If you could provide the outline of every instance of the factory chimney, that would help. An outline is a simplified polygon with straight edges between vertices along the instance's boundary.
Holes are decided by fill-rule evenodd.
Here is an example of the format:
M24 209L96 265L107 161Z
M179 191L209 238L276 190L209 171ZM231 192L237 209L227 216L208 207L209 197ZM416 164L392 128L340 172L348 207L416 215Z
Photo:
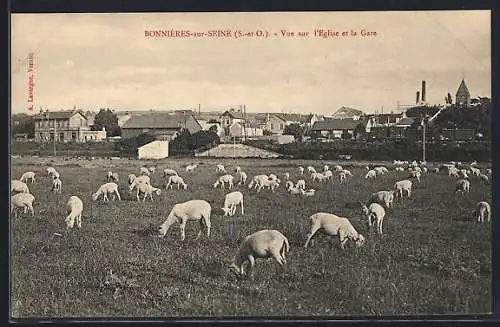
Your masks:
M420 101L420 91L417 91L416 94L416 104L418 105Z
M422 102L426 103L426 84L425 80L422 80L422 88L421 92Z

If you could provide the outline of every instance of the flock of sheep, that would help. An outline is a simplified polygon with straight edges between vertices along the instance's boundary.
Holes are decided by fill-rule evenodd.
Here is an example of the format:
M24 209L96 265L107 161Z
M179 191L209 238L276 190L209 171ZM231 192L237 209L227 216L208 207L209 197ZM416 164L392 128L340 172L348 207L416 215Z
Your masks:
M411 197L413 181L420 182L422 174L439 173L439 167L428 168L425 162L393 161L395 172L408 172L408 177L396 182L390 190L379 191L372 194L366 203L359 202L359 207L366 218L370 231L373 226L378 234L384 233L382 226L386 214L385 210L392 207L394 200L398 198ZM256 258L272 258L282 267L286 262L285 255L290 249L288 239L278 230L261 230L246 237L242 242L229 269L238 275L254 277L252 273ZM208 239L210 237L212 208L209 202L198 198L181 203L175 204L166 219L158 230L158 237L164 237L172 225L178 223L180 227L181 241L185 240L185 228L188 221L198 222L201 227L196 239L200 237L204 228ZM314 236L319 232L339 238L341 249L345 248L346 243L350 240L358 247L364 245L365 237L358 232L347 218L324 212L318 212L309 217L310 229L304 247L312 243ZM315 189L306 189L307 173L311 182L325 183L337 177L340 183L346 183L353 173L337 164L331 170L328 165L324 165L319 173L312 165L306 168L298 167L299 180L295 183L291 181L289 171L283 174L285 189L289 194L308 197L316 195ZM25 172L19 180L11 180L11 187L11 210L17 218L19 210L24 210L25 215L29 212L34 216L33 203L35 199L28 187L28 182L35 183L35 172ZM456 178L455 193L465 194L471 191L469 179L473 176L484 182L488 182L488 177L491 173L491 169L487 169L482 174L475 161L469 165L451 162L440 167L446 169L449 177ZM155 173L156 167L141 167L138 176L131 174L127 177L129 193L136 191L136 198L139 202L141 193L143 203L148 197L153 202L153 194L160 195L161 189L152 185L150 175ZM238 166L234 167L235 176L228 174L223 164L218 164L215 171L220 175L213 184L213 188L232 189L235 183L241 186L246 186L247 174ZM104 201L122 199L119 190L119 174L109 171L106 175L108 182L100 186L92 196L93 202L102 196ZM82 228L83 201L76 196L71 196L67 203L66 227L72 229L75 223L78 228ZM248 189L259 192L263 189L268 189L273 192L280 187L281 181L275 174L254 176L247 185ZM241 215L244 215L244 194L238 190L225 195L223 207L224 216L234 216L238 205L241 209ZM166 181L166 190L176 185L178 190L188 188L183 178L173 169L163 169L163 176ZM473 210L473 217L479 222L491 219L491 207L486 201L480 201ZM52 180L52 191L61 193L62 185L60 175L52 166L45 170ZM386 167L378 166L373 168L367 167L366 179L376 178L390 172ZM198 164L190 164L185 167L185 174L196 174ZM243 267L249 262L247 272Z

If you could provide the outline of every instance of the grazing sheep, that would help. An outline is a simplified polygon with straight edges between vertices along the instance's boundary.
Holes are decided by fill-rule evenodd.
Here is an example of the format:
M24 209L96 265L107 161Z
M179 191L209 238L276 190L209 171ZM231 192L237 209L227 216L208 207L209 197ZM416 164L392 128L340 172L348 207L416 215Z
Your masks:
M270 174L268 177L269 180L278 181L276 182L280 183L280 181L275 174Z
M249 184L248 187L249 189L256 188L264 182L270 179L269 178L267 175L255 175L252 180Z
M18 193L12 196L11 197L11 215L14 210L15 218L19 217L17 212L19 209L23 209L25 214L29 211L33 217L34 215L33 202L35 198L32 194L26 193Z
M60 178L60 175L57 171L53 173L52 176L54 178Z
M394 191L380 191L373 193L370 197L367 204L376 203L383 204L387 208L391 208L393 204L394 198Z
M303 175L304 171L304 169L301 165L299 168L298 166L299 172L300 173L298 174Z
M368 219L368 223L370 230L374 222L375 222L377 230L377 231L381 236L382 232L382 226L383 220L385 216L385 211L383 207L379 204L377 203L371 203L368 207L365 205L362 206L362 210L365 215Z
M292 181L287 181L285 185L285 187L288 191L288 189L294 187L294 185Z
M489 223L491 219L491 209L490 204L484 201L481 201L476 204L476 208L473 210L472 215L474 218L477 217L477 221L480 222L484 222L485 214Z
M242 170L240 166L235 166L235 173L238 173L242 171L240 170Z
M276 187L279 187L279 183L277 180L273 180L267 179L269 180L263 181L258 185L257 192L260 192L261 189L265 187L266 188L270 189L273 193Z
M319 231L327 235L333 236L338 235L341 248L344 249L346 244L349 239L355 242L357 247L362 246L365 240L363 236L356 231L348 219L328 213L320 212L310 216L310 232L307 236L307 239L304 245L305 249L316 233Z
M145 202L146 197L149 196L152 202L153 200L152 194L155 193L159 196L161 195L161 190L158 188L154 187L150 184L138 183L136 187L137 189L137 193L136 195L137 201L140 201L139 196L140 192L144 194L143 198L143 202Z
M51 190L57 193L61 193L62 191L62 180L61 182L60 178L54 178L52 184L52 188Z
M169 177L166 187L167 190L170 186L170 188L173 189L173 184L177 184L179 191L181 184L183 188L183 189L187 189L187 185L184 181L183 178L177 175L173 175Z
M314 167L310 166L308 166L307 169L308 173L316 173L316 171Z
M422 173L427 173L428 171L429 170L425 167L420 168L422 169Z
M460 177L459 175L459 171L458 169L454 167L450 167L448 170L448 176L451 176L459 178Z
M164 169L163 174L164 177L176 175L178 176L178 174L175 170L169 169Z
M459 169L460 176L463 178L468 178L468 171L465 169L461 169L460 171Z
M335 165L337 166L334 166L334 171L339 172L343 170L342 166L338 165Z
M302 189L300 189L301 194L308 197L311 197L315 195L315 189L310 189L306 191Z
M67 228L69 229L73 228L75 222L76 220L77 227L81 229L81 220L83 209L83 202L76 196L71 196L68 201L66 205L66 207L68 215L65 220Z
M396 166L395 171L401 172L404 172L404 168L402 167L397 167Z
M290 179L290 174L287 172L285 172L284 175L284 180L287 181Z
M244 185L246 183L248 175L247 177L247 174L245 172L240 170L238 173L239 177L238 185Z
M232 216L235 214L237 205L241 205L241 214L244 215L244 213L243 194L239 191L235 191L235 192L228 193L225 197L224 206L222 209L224 212L224 216L228 216L226 215Z
M325 164L323 167L323 172L329 171L329 166Z
M456 183L455 193L459 193L464 194L469 192L470 190L470 182L466 179L459 179Z
M216 169L216 173L217 173L221 172L226 173L226 171L225 167L221 164L217 164Z
M327 171L323 173L323 177L324 176L326 180L331 180L332 176L333 176L333 172L329 170L327 170Z
M298 180L295 186L298 189L305 189L306 186L305 181L304 179L299 179L301 180Z
M97 192L92 194L92 201L96 201L102 193L103 197L103 202L109 201L108 197L108 193L113 195L113 202L115 199L117 195L119 202L121 199L121 197L118 191L118 185L115 183L112 182L101 185Z
M344 183L346 180L346 174L343 172L342 171L339 175L339 180L340 184Z
M220 176L217 180L213 185L214 188L217 188L220 184L221 186L221 188L224 189L225 187L225 183L228 183L228 189L231 189L233 185L234 176L228 174L226 175Z
M286 262L285 255L289 250L290 246L287 238L283 234L276 230L261 230L246 237L242 242L229 268L234 273L240 276L247 274L246 275L253 280L253 270L256 258L273 258L283 269ZM244 264L248 261L248 269L246 274L244 270Z
M129 192L133 192L131 191L139 184L151 184L150 179L150 177L145 175L141 175L141 176L136 177L130 185L129 188Z
M185 241L185 229L187 221L199 221L201 228L195 240L196 240L201 236L203 225L206 227L207 238L210 238L211 221L210 223L211 208L210 204L204 200L190 200L185 202L175 204L163 224L159 228L159 237L164 237L169 229L174 223L179 222L180 228L181 241Z
M128 177L128 184L131 185L137 177L135 174L129 174Z
M106 180L109 181L112 179L113 172L112 171L108 171L106 174Z
M436 167L432 169L433 172L438 173L439 173L440 169L437 167Z
M47 171L47 175L49 176L54 174L55 172L56 174L56 169L52 167L49 167L45 170Z
M421 172L417 171L413 171L411 172L410 172L408 177L411 178L416 178L419 183L420 183Z
M384 167L374 167L373 170L377 173L375 174L382 175L385 173L385 172L383 168Z
M369 170L365 176L365 179L372 178L376 178L377 175L375 170Z
M353 177L351 176L353 176L351 172L352 171L346 170L348 169L344 169L340 171L342 172L347 176Z
M187 167L186 165L185 172L190 172L190 173L194 172L194 171L197 167L199 165L195 164L189 164Z
M481 174L480 173L479 178L480 180L486 183L490 182L489 181L489 179L487 175Z
M111 177L111 181L116 182L114 183L119 183L119 177L118 173L112 173Z
M477 168L471 167L470 170L472 174L472 175L476 176L480 176L480 174L481 174L479 169Z
M303 189L300 189L292 186L287 189L288 192L293 195L302 194Z
M21 181L17 180L11 180L11 192L17 192L30 194L30 192L27 184Z
M395 196L399 195L402 199L404 196L404 192L405 190L409 199L411 195L412 183L410 180L402 180L397 182L394 185L394 196Z
M35 173L33 172L26 172L21 176L20 181L23 182L30 180L33 185L35 182Z
M311 174L311 177L312 181L319 180L317 181L322 182L327 179L326 176L320 173L317 173L315 172Z
M143 175L150 176L150 171L145 167L140 167L140 175Z

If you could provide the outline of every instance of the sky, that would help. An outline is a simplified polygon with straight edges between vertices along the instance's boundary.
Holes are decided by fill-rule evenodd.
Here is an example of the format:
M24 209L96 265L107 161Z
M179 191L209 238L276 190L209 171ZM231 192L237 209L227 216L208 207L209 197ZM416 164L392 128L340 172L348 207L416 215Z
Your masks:
M491 40L490 11L407 11L400 12L171 13L49 14L11 14L11 113L28 113L29 75L32 75L34 112L38 112L39 107L55 110L76 108L95 111L102 107L118 110L163 110L197 108L199 103L202 111L221 110L245 104L247 112L285 112L331 114L344 105L371 113L375 110L389 112L397 108L397 103L413 105L422 80L427 80L427 102L440 105L449 91L454 96L463 76L472 96L491 96ZM145 31L172 30L198 31L231 30L230 38L197 37L145 37ZM258 30L270 32L269 37L234 37L234 31L254 32ZM315 29L339 31L340 37L314 37ZM308 36L283 37L281 31L308 32ZM33 53L33 73L28 72L29 52ZM361 29L376 32L376 36L361 36Z

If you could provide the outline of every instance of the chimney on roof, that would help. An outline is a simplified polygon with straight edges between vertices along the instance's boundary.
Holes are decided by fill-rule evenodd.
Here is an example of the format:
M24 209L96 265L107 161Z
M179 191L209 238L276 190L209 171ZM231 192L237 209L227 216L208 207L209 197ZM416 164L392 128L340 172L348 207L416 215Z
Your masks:
M422 102L425 102L426 100L426 84L425 80L422 80Z

